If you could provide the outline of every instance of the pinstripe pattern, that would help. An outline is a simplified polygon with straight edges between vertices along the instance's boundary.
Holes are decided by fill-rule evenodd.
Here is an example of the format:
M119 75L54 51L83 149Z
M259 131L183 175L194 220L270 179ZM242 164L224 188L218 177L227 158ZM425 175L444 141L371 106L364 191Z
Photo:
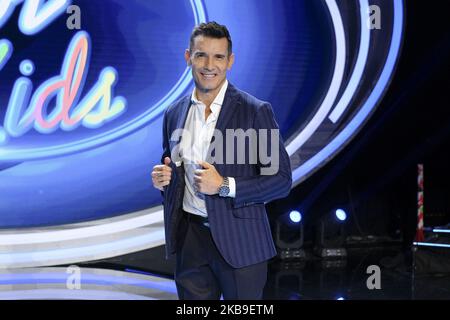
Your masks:
M217 195L205 197L206 206L210 222L211 231L215 244L225 260L233 267L238 268L264 261L273 257L276 253L264 204L272 200L287 196L290 190L292 182L290 161L280 136L279 151L279 171L273 175L260 175L261 163L249 164L247 149L246 164L236 164L237 150L236 144L234 148L235 160L234 164L214 164L217 170L221 175L234 177L236 182L236 198L222 198ZM221 131L224 137L223 152L224 158L227 153L227 145L225 141L225 129L278 129L270 103L261 101L246 93L239 90L229 83L221 111L215 128ZM178 228L179 224L184 188L184 176L182 166L178 168L172 163L172 179L170 185L164 190L164 210L167 257L176 252L176 241L183 236ZM190 104L190 96L186 96L168 108L164 116L163 133L163 152L162 161L168 155L178 141L170 142L169 138L174 129L183 128ZM211 163L210 159L206 160Z

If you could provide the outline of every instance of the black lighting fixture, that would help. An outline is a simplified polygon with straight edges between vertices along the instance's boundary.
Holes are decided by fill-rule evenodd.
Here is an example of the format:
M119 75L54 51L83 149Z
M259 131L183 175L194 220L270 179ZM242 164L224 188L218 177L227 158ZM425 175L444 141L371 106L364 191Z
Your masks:
M332 258L347 257L347 251L345 247L346 238L344 225L347 219L347 214L344 209L335 209L322 216L318 223L316 231L315 247L314 250L315 254L323 258Z
M304 238L304 234L302 220L302 216L300 212L296 210L294 210L280 216L276 221L275 226L275 241L278 251L278 257L283 260L288 259L300 259L305 258L305 252L303 248Z

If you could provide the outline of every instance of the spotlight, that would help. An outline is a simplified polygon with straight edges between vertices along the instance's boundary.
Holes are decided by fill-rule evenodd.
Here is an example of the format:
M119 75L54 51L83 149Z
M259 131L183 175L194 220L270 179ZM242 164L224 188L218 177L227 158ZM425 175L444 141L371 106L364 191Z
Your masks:
M302 220L302 215L298 210L294 210L282 215L276 220L275 227L275 242L278 249L278 255L280 259L300 259L305 257L305 253L301 246L303 246L304 234Z
M302 216L300 212L295 210L290 212L289 217L292 222L297 223L301 222L302 218Z
M346 212L342 209L337 209L335 212L336 217L341 221L345 221L347 217L347 216Z
M344 224L348 216L344 209L339 208L331 211L322 217L319 221L316 233L315 253L323 258L334 257L343 257L347 256L347 252L345 248L345 239Z

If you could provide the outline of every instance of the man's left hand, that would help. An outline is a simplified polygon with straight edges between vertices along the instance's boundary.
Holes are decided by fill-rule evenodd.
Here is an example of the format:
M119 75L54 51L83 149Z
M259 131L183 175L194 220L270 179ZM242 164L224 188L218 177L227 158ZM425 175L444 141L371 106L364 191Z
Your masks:
M197 191L205 194L210 195L218 194L218 189L222 184L224 178L219 174L214 166L204 161L199 162L203 169L199 169L195 170L194 181L194 185Z

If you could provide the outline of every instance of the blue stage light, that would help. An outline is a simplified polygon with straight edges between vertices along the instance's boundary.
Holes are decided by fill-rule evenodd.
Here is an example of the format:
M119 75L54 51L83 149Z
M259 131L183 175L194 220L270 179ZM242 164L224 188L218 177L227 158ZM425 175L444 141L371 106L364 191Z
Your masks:
M299 223L302 219L302 216L300 212L296 210L294 210L290 212L289 217L291 221L295 223Z
M341 221L345 221L347 217L347 216L346 212L342 209L337 209L335 212L337 218Z

